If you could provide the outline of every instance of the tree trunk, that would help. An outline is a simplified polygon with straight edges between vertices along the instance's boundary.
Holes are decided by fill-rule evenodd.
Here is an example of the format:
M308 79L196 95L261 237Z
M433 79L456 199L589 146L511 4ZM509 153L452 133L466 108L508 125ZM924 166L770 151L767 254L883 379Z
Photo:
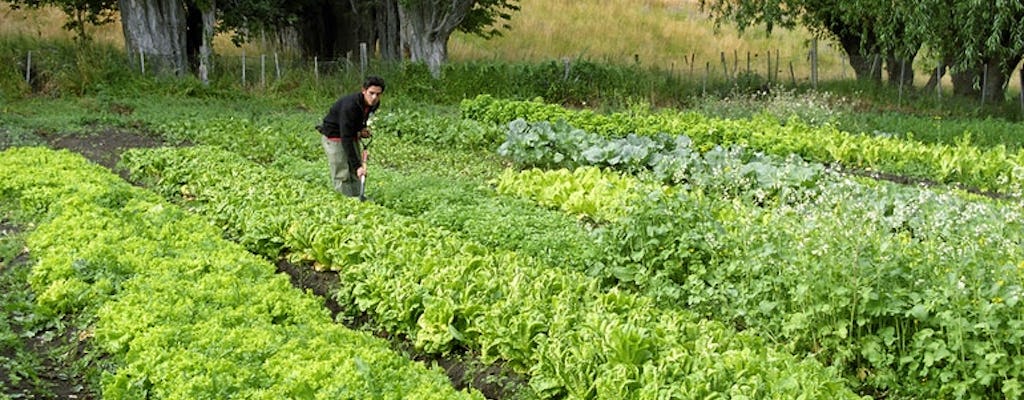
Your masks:
M212 42L215 26L215 0L208 0L202 7L193 0L186 4L187 14L186 18L187 22L186 43L188 63L192 71L195 71L198 77L204 84L208 84L208 77L212 67L210 60L212 53Z
M864 54L861 37L857 35L851 35L835 33L841 46L848 56L851 68L853 69L857 80L864 81L881 82L881 61L878 54Z
M303 54L307 57L317 56L323 59L332 59L342 57L349 57L358 52L360 42L371 42L372 30L365 28L363 20L374 21L371 17L360 14L361 10L355 3L348 1L336 2L321 0L303 9L303 23L299 25L299 35Z
M203 24L202 25L202 42L199 51L199 64L198 71L200 80L205 84L209 84L209 75L213 67L211 58L213 54L212 43L215 34L216 14L215 0L209 0L207 8L201 11Z
M905 58L898 57L894 52L890 51L886 58L886 68L888 75L888 81L891 86L898 86L902 83L905 87L913 87L915 74L913 68L913 62L916 55L911 55Z
M954 70L951 74L951 78L953 83L954 94L983 101L987 103L993 101L1002 102L1005 94L1005 84L1009 79L1009 74L1003 71L999 68L995 68L990 63L987 68L984 63L965 70L958 71Z
M419 0L399 3L399 16L401 21L403 40L409 47L411 61L425 63L433 77L437 78L441 77L441 66L447 59L447 44L450 36L466 16L475 2L474 0Z
M151 71L158 75L183 75L188 70L186 46L186 10L182 0L119 0L119 4L127 54L134 65L141 68L144 64L146 72Z
M936 90L936 88L940 83L942 77L946 74L946 70L948 66L948 60L947 62L943 62L940 66L932 70L929 80L924 87L924 92L930 92Z
M381 57L386 60L399 61L403 59L403 48L401 34L401 26L399 16L399 9L398 0L382 0L376 10L376 15L377 39Z

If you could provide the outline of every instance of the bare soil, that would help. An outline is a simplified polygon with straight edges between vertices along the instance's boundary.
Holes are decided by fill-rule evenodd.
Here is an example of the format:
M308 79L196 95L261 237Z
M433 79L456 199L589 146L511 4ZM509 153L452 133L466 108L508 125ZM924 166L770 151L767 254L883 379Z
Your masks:
M27 282L15 278L25 275L30 267L30 259L27 250L22 250L14 254L0 254L0 300L5 314L0 319L6 332L20 339L20 343L3 342L0 348L0 397L15 399L94 399L93 394L80 370L70 365L82 359L86 346L73 323L62 329L52 327L44 328L27 328L26 324L32 325L31 318L26 312L32 299L28 295L30 291ZM21 227L0 216L0 237L21 233Z

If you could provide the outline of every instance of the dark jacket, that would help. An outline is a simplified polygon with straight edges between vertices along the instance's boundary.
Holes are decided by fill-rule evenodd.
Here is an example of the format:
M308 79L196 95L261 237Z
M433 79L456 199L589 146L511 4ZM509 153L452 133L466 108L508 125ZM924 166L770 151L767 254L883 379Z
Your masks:
M361 158L356 150L355 143L359 136L359 132L365 128L370 114L377 110L379 104L371 107L365 103L361 91L339 98L330 109L324 119L319 131L328 138L340 138L352 173L362 165Z

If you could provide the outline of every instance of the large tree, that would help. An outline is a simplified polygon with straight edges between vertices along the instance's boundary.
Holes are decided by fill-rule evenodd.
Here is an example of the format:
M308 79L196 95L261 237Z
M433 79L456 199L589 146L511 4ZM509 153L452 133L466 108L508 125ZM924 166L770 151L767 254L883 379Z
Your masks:
M929 65L940 71L950 67L955 94L978 98L1001 99L1013 70L1024 54L1024 4L1017 0L928 0L912 2L896 2L877 0L849 0L840 2L825 0L702 0L702 5L710 10L718 23L729 21L742 29L755 24L790 27L800 24L820 34L829 33L841 44L850 57L851 64L860 79L881 80L878 59L884 59L890 82L912 83L912 64L920 48L925 48L938 55L941 66Z
M908 31L908 36L914 36L937 54L942 64L950 68L955 94L980 99L1002 101L1007 85L1015 67L1024 57L1024 4L1016 0L925 0L912 5L904 4L900 5L915 23L912 30Z
M398 0L403 42L408 46L412 62L425 62L434 77L440 77L441 66L447 59L447 47L450 36L457 29L469 33L488 37L500 34L501 29L509 26L494 27L497 22L511 19L511 13L519 9L517 0Z
M751 26L764 25L770 34L774 27L779 26L788 29L803 26L820 38L835 40L843 48L858 79L878 82L882 80L883 62L887 69L890 82L912 81L912 61L921 44L896 38L903 38L897 34L904 30L905 15L894 11L887 3L880 0L850 0L839 2L828 0L701 0L701 6L710 12L717 25L732 23L742 31Z
M183 75L189 71L186 43L186 8L183 0L118 0L127 54L140 67L158 74Z

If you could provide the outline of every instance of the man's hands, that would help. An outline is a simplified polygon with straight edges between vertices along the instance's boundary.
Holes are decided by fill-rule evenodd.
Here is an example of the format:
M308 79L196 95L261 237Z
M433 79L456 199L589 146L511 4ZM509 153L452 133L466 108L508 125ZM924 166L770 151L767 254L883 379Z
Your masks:
M365 176L367 171L365 165L360 167L359 167L356 172L357 176L361 178Z

